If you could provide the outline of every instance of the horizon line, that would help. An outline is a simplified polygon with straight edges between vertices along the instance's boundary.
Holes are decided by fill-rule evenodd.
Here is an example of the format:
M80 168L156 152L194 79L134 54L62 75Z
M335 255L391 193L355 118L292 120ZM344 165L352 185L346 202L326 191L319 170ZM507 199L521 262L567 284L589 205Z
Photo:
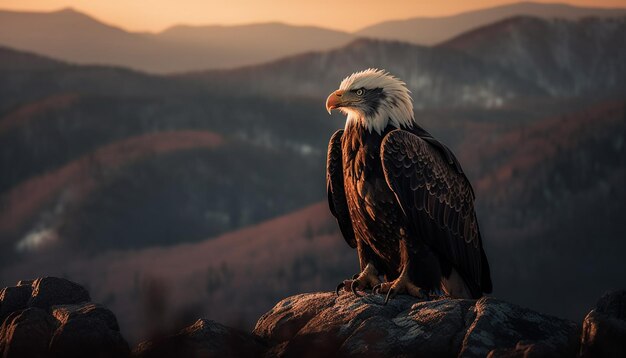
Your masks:
M378 21L351 31L343 30L338 28L304 23L292 23L282 20L268 20L252 22L230 23L209 23L199 24L175 22L158 30L133 30L118 24L104 20L91 13L72 6L68 6L51 10L27 10L11 8L0 8L0 11L21 13L42 14L50 14L70 11L90 18L102 24L122 30L128 33L142 33L159 34L167 31L173 28L180 27L239 27L255 25L263 25L274 24L298 27L308 27L322 29L356 35L360 31L369 27L388 22L398 22L421 18L424 19L434 19L452 17L483 10L505 7L513 5L522 4L555 5L562 5L577 8L581 8L611 10L626 10L626 6L622 7L606 6L581 6L563 2L515 1L494 6L482 7L443 15L433 16L411 16L403 18L392 18Z

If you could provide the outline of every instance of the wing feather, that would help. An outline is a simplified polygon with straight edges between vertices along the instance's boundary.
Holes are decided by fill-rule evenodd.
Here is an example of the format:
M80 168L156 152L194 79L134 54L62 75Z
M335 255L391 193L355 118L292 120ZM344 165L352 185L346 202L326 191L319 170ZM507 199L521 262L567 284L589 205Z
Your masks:
M350 216L344 188L343 167L341 142L341 138L343 134L343 130L339 130L334 133L329 142L327 157L327 190L329 207L332 214L336 218L343 236L351 248L356 248L357 244Z
M394 130L385 137L382 144L381 154L383 167L387 183L394 193L410 223L413 232L436 252L448 260L465 280L474 297L479 297L484 292L491 292L491 283L488 264L483 250L473 203L474 195L470 183L460 169L460 166L449 150L443 153L438 148L445 147L439 142L436 147L431 142L437 141L430 136L427 141L412 133L402 130Z

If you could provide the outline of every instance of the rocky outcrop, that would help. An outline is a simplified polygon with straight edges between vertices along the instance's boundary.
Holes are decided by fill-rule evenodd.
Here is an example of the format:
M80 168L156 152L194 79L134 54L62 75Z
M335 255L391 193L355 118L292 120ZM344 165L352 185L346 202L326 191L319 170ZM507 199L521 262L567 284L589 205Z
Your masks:
M42 278L32 281L24 281L0 291L0 317L3 321L0 330L0 357L119 357L132 356L144 358L163 357L318 357L322 356L379 357L578 357L626 356L626 291L613 292L602 297L595 308L586 316L582 329L574 322L542 314L492 297L470 300L444 298L426 301L400 295L384 305L382 295L355 296L350 293L308 293L285 298L259 319L253 332L249 333L227 327L213 321L202 319L174 334L145 341L139 344L132 353L122 335L115 315L105 307L91 302L87 291L81 286L67 280L56 278Z
M540 354L537 356L577 356L579 329L575 323L554 317L545 315L496 299L487 297L479 300L444 299L428 301L420 301L408 296L400 296L383 306L383 297L374 295L357 298L350 294L343 294L338 298L332 293L320 293L294 296L281 301L258 321L254 333L268 341L272 347L269 356L312 356L326 355L387 357L432 356L465 357L506 356L520 347Z
M91 301L90 296L87 290L81 286L75 283L65 279L53 277L47 277L34 280L31 284L32 290L31 296L28 301L28 307L37 307L49 311L54 305L71 304ZM25 281L25 285L31 281Z
M0 294L0 356L5 357L122 357L130 355L129 346L120 333L116 317L111 311L99 305L90 302L90 296L85 288L69 280L52 277L46 277L31 281L20 281L16 286L3 288Z
M3 288L0 292L0 322L5 320L10 313L26 308L32 292L32 287L29 285L25 285L20 283L16 286Z
M626 291L618 291L605 294L599 301L596 306L584 319L581 343L581 357L626 357Z
M255 357L263 355L267 348L263 342L256 336L224 326L213 321L200 319L192 325L172 336L140 343L134 352L134 356L144 358L169 357Z
M3 352L3 357L46 357L48 354L48 345L55 331L59 325L48 313L38 308L28 308L23 310L13 312L5 319L0 331L0 352Z

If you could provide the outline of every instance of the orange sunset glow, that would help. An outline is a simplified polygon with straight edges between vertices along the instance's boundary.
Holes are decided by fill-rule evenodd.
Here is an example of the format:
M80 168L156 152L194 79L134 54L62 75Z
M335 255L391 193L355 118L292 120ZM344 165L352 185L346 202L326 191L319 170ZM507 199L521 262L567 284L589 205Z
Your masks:
M353 31L381 21L414 17L444 16L481 8L496 6L515 2L504 0L482 0L464 1L452 0L430 1L390 0L382 2L378 0L304 1L275 0L271 1L235 0L227 2L219 1L184 0L176 1L165 0L137 1L117 0L101 1L69 0L2 0L0 4L0 8L23 11L50 11L68 7L87 13L103 21L134 31L160 31L170 26L181 23L198 25L213 24L227 25L276 21L300 25L311 25L347 31ZM626 0L570 0L562 2L573 5L613 8L626 6ZM552 3L556 2L537 0L541 3Z

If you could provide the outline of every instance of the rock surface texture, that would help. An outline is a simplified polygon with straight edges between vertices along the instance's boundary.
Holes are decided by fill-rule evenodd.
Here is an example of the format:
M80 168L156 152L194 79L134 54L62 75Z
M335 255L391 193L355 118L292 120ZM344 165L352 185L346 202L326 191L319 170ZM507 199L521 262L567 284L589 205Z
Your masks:
M466 300L446 299L427 301L420 301L408 296L399 296L384 307L382 296L365 296L359 299L349 293L337 297L332 293L296 295L281 301L258 321L254 333L267 341L271 347L267 355L289 357L326 355L382 357L430 357L434 356L453 357L478 357L523 356L523 349L532 352L531 356L577 356L579 329L575 323L529 310L497 299L487 297L479 300Z
M267 349L264 343L256 336L227 327L213 321L200 319L193 324L175 335L141 343L134 351L134 356L143 358L164 357L261 357Z
M229 357L550 357L626 357L626 291L611 292L602 297L595 308L585 318L582 328L574 322L542 314L490 297L473 300L450 299L446 298L425 301L402 295L383 305L384 298L378 294L357 297L350 293L308 293L285 298L259 319L253 332L249 333L227 327L213 321L202 319L172 335L156 338L140 343L132 353L121 333L115 315L105 307L91 302L88 292L81 286L64 279L48 277L30 281L21 281L15 286L0 290L0 357Z
M0 357L123 357L131 355L129 346L120 333L116 317L112 312L102 306L91 303L89 294L85 288L66 279L51 277L47 277L29 281L20 281L15 287L6 287L0 291Z
M599 301L596 306L584 319L581 346L581 356L586 357L626 357L626 291L617 291L605 294Z

